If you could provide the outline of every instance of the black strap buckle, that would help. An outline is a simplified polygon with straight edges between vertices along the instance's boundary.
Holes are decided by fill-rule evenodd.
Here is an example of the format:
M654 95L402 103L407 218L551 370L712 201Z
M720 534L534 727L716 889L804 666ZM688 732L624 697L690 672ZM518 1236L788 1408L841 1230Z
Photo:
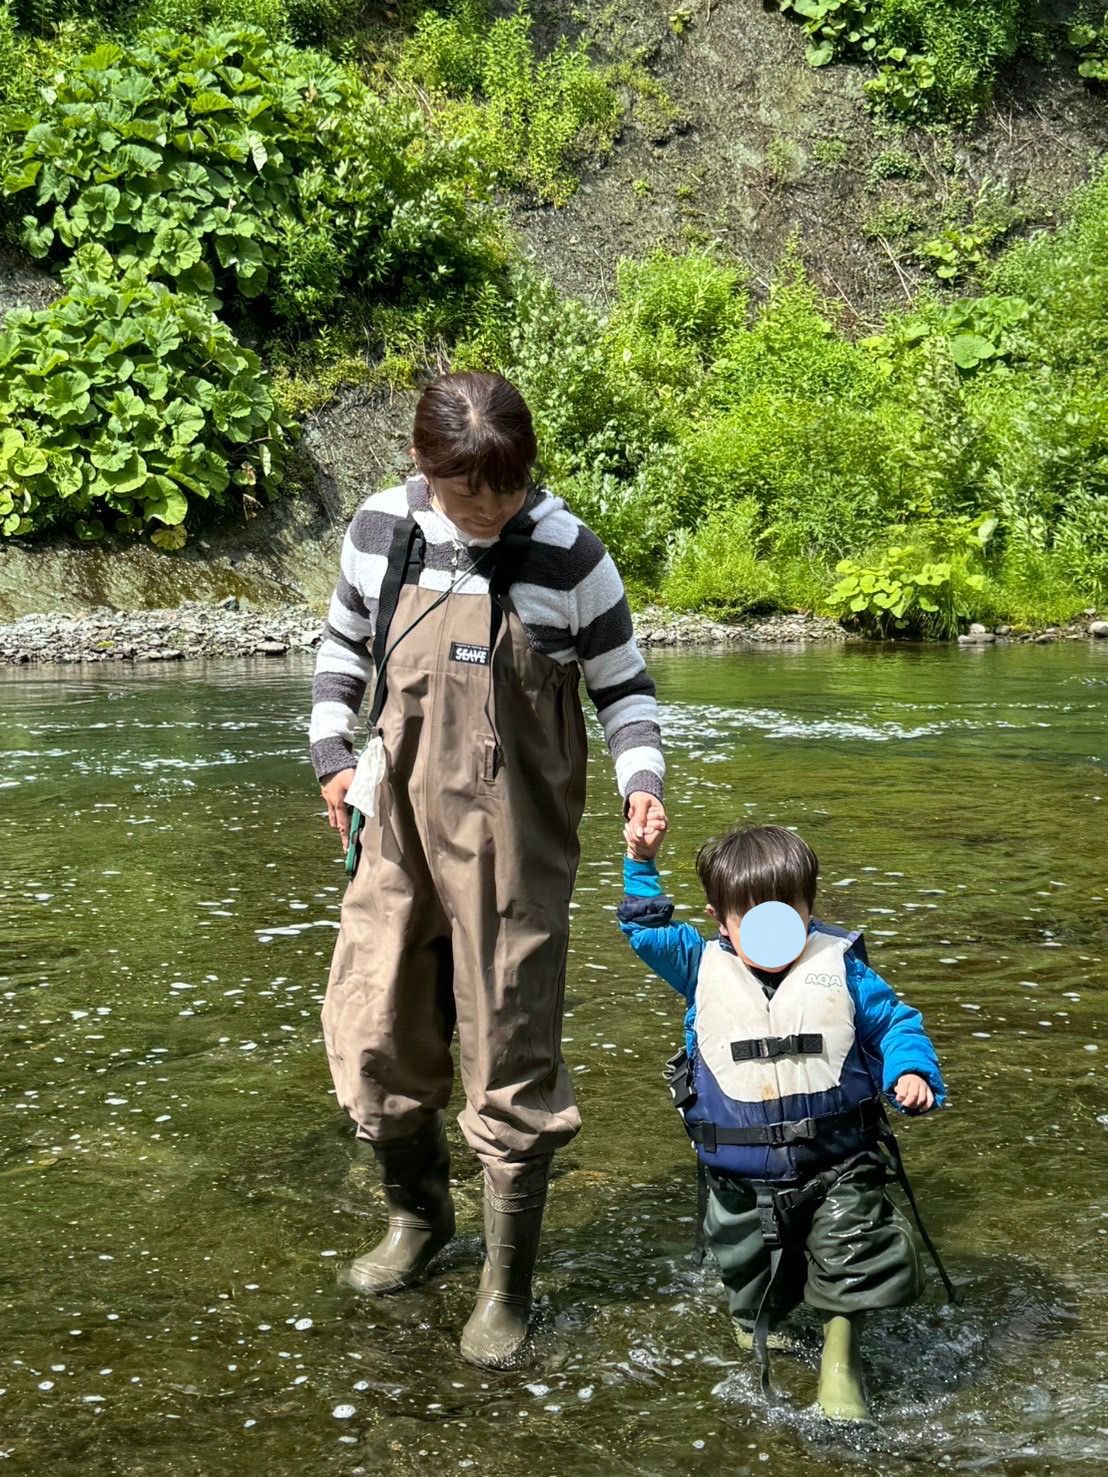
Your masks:
M697 1096L692 1084L691 1066L686 1050L683 1049L667 1061L663 1071L663 1076L675 1106L680 1110Z
M765 1129L765 1142L772 1147L784 1147L799 1141L809 1141L815 1138L817 1133L817 1119L809 1118L767 1125Z
M731 1043L732 1060L738 1062L761 1059L770 1060L785 1056L806 1055L821 1055L824 1048L823 1035L816 1033L800 1033L782 1037L753 1038Z
M760 1185L757 1190L756 1207L759 1220L759 1226L763 1241L766 1247L771 1250L783 1244L783 1229L779 1215L779 1193L767 1185Z

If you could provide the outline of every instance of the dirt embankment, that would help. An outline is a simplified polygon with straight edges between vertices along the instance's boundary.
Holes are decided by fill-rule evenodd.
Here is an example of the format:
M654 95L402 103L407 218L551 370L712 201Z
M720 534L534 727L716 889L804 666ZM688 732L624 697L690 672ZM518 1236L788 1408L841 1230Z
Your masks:
M796 237L807 268L828 298L842 303L846 327L870 328L933 277L914 252L919 240L949 219L966 219L979 197L1012 215L1014 232L1051 224L1108 146L1108 106L1077 76L1074 58L1060 55L1050 66L1022 61L1001 78L993 104L969 130L902 131L872 118L862 94L865 69L843 64L815 70L806 63L802 28L756 0L724 0L685 7L693 20L679 36L670 23L673 3L586 0L575 8L604 58L615 63L641 53L683 120L667 124L638 107L610 159L584 166L582 188L564 207L514 208L513 216L526 250L563 291L594 301L610 300L619 257L638 257L660 244L674 250L707 242L749 265L755 291L764 290L791 238ZM565 23L567 7L548 0L534 6L550 40Z

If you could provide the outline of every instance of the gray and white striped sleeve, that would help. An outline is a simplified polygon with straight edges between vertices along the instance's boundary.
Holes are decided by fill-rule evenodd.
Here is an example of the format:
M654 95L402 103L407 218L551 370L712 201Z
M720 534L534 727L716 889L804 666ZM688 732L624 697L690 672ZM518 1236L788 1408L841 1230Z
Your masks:
M314 671L310 728L311 760L320 784L354 763L353 750L357 718L373 671L372 648L377 601L387 559L374 551L375 515L362 509L347 529L342 548L339 578L331 600Z
M634 639L631 615L619 572L599 539L583 526L572 553L591 567L568 594L570 626L590 697L596 708L615 766L617 787L624 798L639 790L662 798L665 771L655 687Z

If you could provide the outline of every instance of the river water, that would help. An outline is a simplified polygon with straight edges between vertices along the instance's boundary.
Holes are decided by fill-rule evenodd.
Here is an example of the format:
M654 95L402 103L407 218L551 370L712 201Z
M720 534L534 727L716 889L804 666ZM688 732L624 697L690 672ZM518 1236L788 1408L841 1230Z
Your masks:
M144 671L56 669L2 677L0 1032L0 1471L100 1474L569 1474L897 1474L931 1470L1090 1474L1108 1468L1108 1101L1104 1093L1108 644L994 649L824 647L654 656L670 751L672 839L662 865L680 908L700 916L691 860L700 841L743 815L797 826L821 856L821 916L866 931L873 964L923 1010L949 1075L951 1110L906 1126L901 1139L928 1219L964 1295L946 1308L936 1283L919 1306L874 1318L865 1337L877 1426L843 1435L812 1412L818 1324L801 1314L802 1358L774 1360L778 1399L767 1407L748 1359L732 1348L717 1280L692 1264L692 1157L659 1075L680 1039L680 1002L629 953L616 928L620 826L607 759L594 737L564 1044L586 1124L559 1159L538 1283L541 1305L532 1365L516 1374L481 1374L456 1357L480 1259L478 1169L454 1130L460 1235L427 1286L396 1299L362 1302L337 1283L340 1263L372 1241L380 1218L375 1178L331 1097L317 1020L343 878L304 759L308 666L241 663Z

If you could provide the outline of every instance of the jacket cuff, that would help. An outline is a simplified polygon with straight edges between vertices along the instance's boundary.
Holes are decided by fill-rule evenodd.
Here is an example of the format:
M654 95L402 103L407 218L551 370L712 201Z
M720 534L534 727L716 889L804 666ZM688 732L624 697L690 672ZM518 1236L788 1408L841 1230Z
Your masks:
M667 898L658 895L651 897L627 897L617 909L617 916L620 924L629 924L639 928L650 928L665 927L671 922L674 911L674 904Z

